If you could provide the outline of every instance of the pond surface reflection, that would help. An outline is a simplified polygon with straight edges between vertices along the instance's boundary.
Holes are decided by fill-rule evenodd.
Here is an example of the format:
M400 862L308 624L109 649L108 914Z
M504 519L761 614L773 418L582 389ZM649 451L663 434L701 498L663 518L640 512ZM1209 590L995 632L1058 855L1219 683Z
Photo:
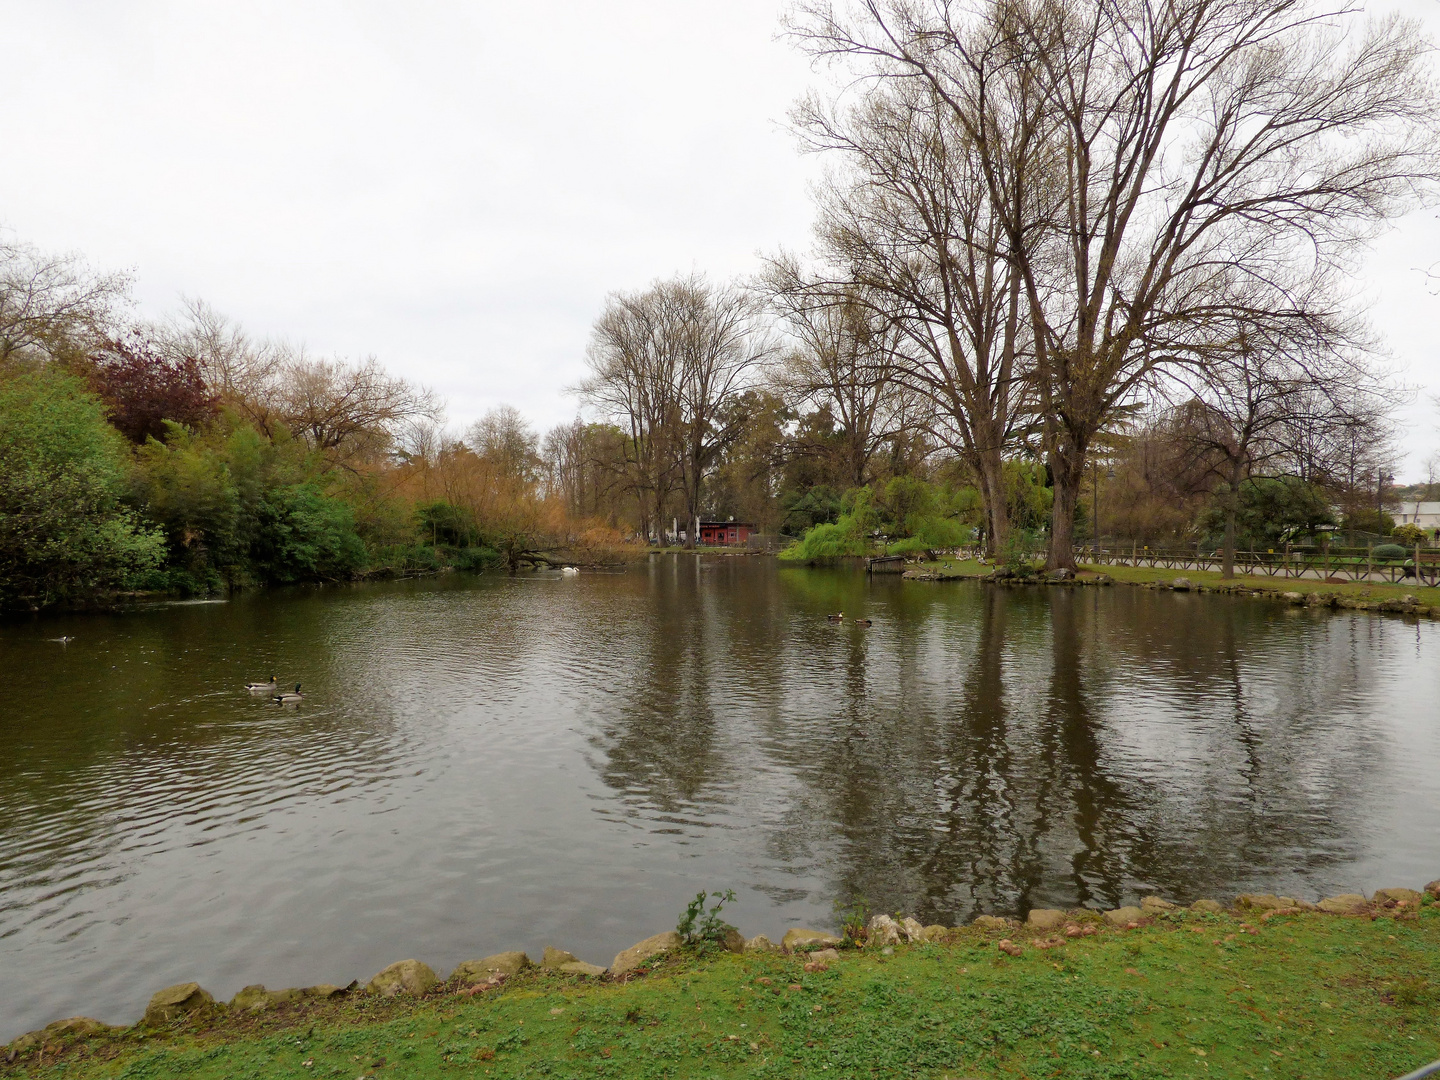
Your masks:
M1440 875L1440 626L1366 614L1319 613L1248 600L1130 589L998 589L779 567L763 558L658 557L627 573L442 580L244 597L234 602L0 625L0 1039L71 1013L133 1021L154 988L192 978L227 998L244 984L344 983L411 955L439 969L498 950L559 944L595 962L672 923L697 889L735 888L734 919L747 934L832 923L834 902L855 898L945 924L1037 906L1114 906L1154 890L1181 900L1257 889L1305 896L1427 881ZM276 708L238 688L271 672L306 691L299 708Z

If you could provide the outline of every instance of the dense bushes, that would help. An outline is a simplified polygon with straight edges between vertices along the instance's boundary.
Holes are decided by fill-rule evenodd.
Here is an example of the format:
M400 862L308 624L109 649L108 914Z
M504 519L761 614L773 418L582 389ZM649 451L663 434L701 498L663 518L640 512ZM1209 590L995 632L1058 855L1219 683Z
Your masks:
M310 445L277 426L267 436L233 410L223 410L197 429L159 420L139 393L106 401L94 393L95 380L70 375L54 364L0 372L0 610L36 608L119 590L201 593L245 586L348 579L363 573L434 571L448 566L480 570L502 562L468 512L442 502L428 502L416 512L406 500L376 489L374 477L335 469ZM122 414L145 439L134 447L113 423Z
M840 513L836 521L813 526L780 556L789 561L811 561L825 558L872 555L877 553L898 554L957 547L974 539L981 508L978 492L968 487L954 491L911 477L894 477L877 492L868 486L847 491L840 502Z
M54 369L38 369L0 380L0 608L40 607L101 589L118 588L161 564L165 550L163 537L122 504L128 455L122 438L107 422L100 405L79 380Z
M268 584L346 578L365 566L367 557L350 505L323 490L324 472L306 445L290 438L267 439L229 413L199 434L167 421L165 442L151 438L138 451L131 498L165 531L168 552L166 585L196 590L250 583Z

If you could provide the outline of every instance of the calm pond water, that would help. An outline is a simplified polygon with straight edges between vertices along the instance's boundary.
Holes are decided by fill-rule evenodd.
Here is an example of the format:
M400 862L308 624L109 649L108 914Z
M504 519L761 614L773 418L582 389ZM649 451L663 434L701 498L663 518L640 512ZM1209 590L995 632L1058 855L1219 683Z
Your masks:
M734 920L747 934L832 924L836 898L858 897L945 924L1037 906L1114 906L1153 890L1183 900L1255 889L1309 896L1440 878L1440 624L1137 589L998 589L779 567L766 559L658 557L625 574L447 579L263 596L0 626L0 1040L71 1013L131 1022L157 987L195 978L220 998L256 981L275 987L366 978L393 960L418 956L444 974L457 962L504 949L559 945L600 964L637 939L670 927L695 890L735 888ZM303 705L277 709L238 688L271 672L306 687ZM824 620L833 610L874 618L871 629Z

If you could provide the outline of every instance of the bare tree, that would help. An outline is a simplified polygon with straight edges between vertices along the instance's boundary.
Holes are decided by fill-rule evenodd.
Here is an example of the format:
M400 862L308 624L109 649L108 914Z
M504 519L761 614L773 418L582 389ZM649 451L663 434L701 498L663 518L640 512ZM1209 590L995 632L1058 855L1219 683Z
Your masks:
M540 473L539 437L517 408L503 403L489 410L468 429L465 441L480 459L490 465L494 473L508 483L528 487L538 485Z
M1247 299L1233 298L1224 306L1230 317L1210 329L1226 333L1206 350L1204 365L1193 375L1182 369L1178 384L1192 395L1172 417L1172 432L1220 485L1218 493L1224 516L1223 577L1233 578L1237 522L1243 482L1276 467L1294 473L1304 457L1313 480L1322 467L1315 454L1364 424L1368 417L1387 414L1400 400L1386 373L1373 363L1367 331L1332 299L1337 291L1325 278L1312 278L1283 291L1257 287L1253 279L1241 279L1238 287L1251 291Z
M663 281L640 293L612 295L595 327L588 359L592 374L576 388L581 400L601 414L615 419L628 429L630 482L642 504L641 531L648 534L652 523L661 533L670 496L679 492L687 522L687 545L695 542L693 523L701 509L706 480L722 450L740 434L744 418L733 406L758 365L771 356L773 347L760 331L761 302L758 295L734 285L714 286L699 275Z
M1114 409L1133 399L1158 370L1204 363L1205 323L1216 313L1216 271L1233 267L1261 280L1292 277L1299 267L1346 268L1363 240L1412 205L1440 170L1437 96L1425 62L1428 44L1415 23L1395 18L1360 25L1356 9L1319 7L1290 0L1116 0L992 2L975 11L941 0L861 0L840 11L830 2L804 6L795 30L811 51L855 59L865 74L919 84L935 97L969 138L992 207L1005 223L1009 257L1022 281L1055 494L1047 565L1073 566L1073 521L1089 444ZM1025 158L1041 171L1016 169L1015 132L1026 133Z
M773 378L776 390L791 408L826 408L838 423L844 481L848 487L861 487L869 480L871 460L884 442L899 431L898 422L906 420L902 387L895 378L899 332L870 304L863 303L851 290L841 290L832 299L825 288L804 280L798 264L784 259L774 261L766 278L775 304L797 344L783 354Z
M277 388L280 383L287 350L272 342L254 340L239 324L197 297L182 297L181 312L154 329L156 344L172 362L192 359L198 364L210 392L227 405L236 409L262 431L270 431L275 420Z
M930 89L913 80L884 79L870 85L854 106L830 108L812 97L796 110L796 120L810 147L837 155L846 165L821 191L817 230L819 254L835 278L810 288L843 296L849 280L902 334L906 346L894 350L893 379L923 396L931 406L923 427L964 461L976 478L986 507L988 543L993 552L1003 543L1009 527L1002 462L1024 417L1029 370L1021 308L1021 280L1011 259L1005 220L992 203L969 134ZM1017 147L1013 160L1023 161L1025 148ZM1023 200L1027 189L1017 188L1013 197Z
M620 429L610 424L587 423L577 416L573 421L555 426L546 434L541 451L545 472L545 488L548 496L562 500L570 516L576 519L598 516L606 517L612 527L619 523L620 511L616 496L624 481L624 439Z
M443 408L433 391L386 372L374 356L355 364L339 359L311 359L301 348L286 353L279 367L278 383L274 391L278 403L277 414L291 433L304 438L332 464L353 470L358 463L386 452L408 424L424 419L438 419Z
M32 359L79 360L118 334L118 308L128 301L129 275L122 273L96 273L77 255L48 255L29 244L0 239L0 366L13 360Z
M617 421L628 434L623 464L627 486L636 497L641 535L650 539L653 527L662 532L666 509L676 483L675 455L679 408L677 399L678 359L667 345L661 320L647 293L612 295L594 327L587 357L591 374L575 388L582 402L602 416Z

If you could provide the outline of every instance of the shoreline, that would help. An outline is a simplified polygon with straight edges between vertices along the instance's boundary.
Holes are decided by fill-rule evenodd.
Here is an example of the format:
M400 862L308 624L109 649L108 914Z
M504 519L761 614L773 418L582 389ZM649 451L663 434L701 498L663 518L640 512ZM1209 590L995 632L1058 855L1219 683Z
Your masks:
M965 581L1006 586L1092 586L1125 585L1180 592L1210 593L1281 601L1297 606L1376 612L1440 619L1440 587L1369 582L1340 583L1300 578L1276 578L1242 574L1225 581L1217 571L1185 571L1118 565L1095 566L1080 563L1074 577L1054 576L1039 572L1024 578L973 560L943 559L930 562L905 563L903 572L877 572L879 576L918 581ZM30 611L0 611L0 622L13 623L68 616L123 613L181 603L224 603L242 595L301 589L312 590L423 579L464 572L479 576L504 573L493 569L473 571L448 566L417 573L379 573L345 581L306 582L287 585L244 587L203 594L180 592L123 592ZM777 558L776 553L746 548L647 548L628 563L653 556L674 555ZM801 569L811 564L789 564Z
M130 1026L113 1026L85 1017L70 1017L17 1037L0 1050L0 1075L38 1075L49 1066L71 1076L119 1075L110 1068L181 1046L201 1060L216 1058L215 1048L258 1041L293 1028L335 1025L348 1030L382 1029L416 1014L469 1013L554 995L644 994L678 978L726 977L775 969L793 992L831 972L867 972L872 987L888 964L917 954L1002 969L1025 964L1045 975L1085 950L1114 953L1128 979L1144 977L1136 966L1148 939L1169 936L1188 946L1218 946L1265 934L1293 935L1302 927L1321 938L1361 936L1385 966L1398 931L1423 934L1427 960L1418 968L1394 969L1392 999L1424 1007L1440 1052L1440 992L1440 883L1437 879L1420 890L1390 887L1371 894L1343 894L1313 902L1267 894L1241 894L1229 906L1205 898L1183 907L1154 895L1118 909L1032 909L1025 921L982 914L963 927L923 926L912 918L879 914L838 934L791 927L778 944L761 934L747 940L732 928L704 954L683 943L674 930L652 936L619 953L608 967L587 963L558 948L548 947L538 963L519 950L464 962L443 979L421 961L410 959L391 964L365 983L270 990L258 985L244 988L228 1003L219 1002L196 983L181 983L155 992L142 1019ZM494 1060L501 1048L494 1044L469 1063ZM1167 984L1182 988L1188 979L1171 976ZM952 963L942 981L948 985L956 979ZM389 1070L380 1075L413 1075ZM750 1061L754 1050L736 1060Z
M1074 577L1039 573L1027 578L1013 577L974 561L943 560L913 565L897 576L909 581L966 581L1005 586L1085 587L1124 585L1163 591L1206 593L1279 601L1297 607L1377 612L1440 619L1440 587L1356 582L1342 584L1311 579L1279 579L1241 574L1227 581L1216 571L1177 571L1146 567L1081 565Z

